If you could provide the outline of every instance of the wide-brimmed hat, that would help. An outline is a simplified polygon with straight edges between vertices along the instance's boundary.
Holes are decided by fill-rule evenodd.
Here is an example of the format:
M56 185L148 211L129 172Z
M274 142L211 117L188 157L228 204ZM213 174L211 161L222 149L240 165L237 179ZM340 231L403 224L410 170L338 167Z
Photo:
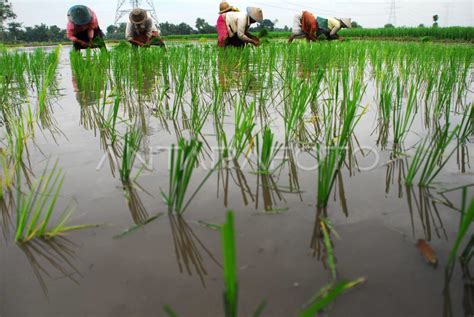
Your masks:
M228 2L224 1L220 3L219 8L219 14L222 14L230 11L234 9L233 8Z
M247 7L247 13L251 18L257 22L261 23L263 20L263 14L262 9L255 7Z
M146 10L141 9L137 8L137 9L132 10L129 16L129 19L131 23L136 24L141 24L146 21L147 17L148 17L147 12Z
M352 28L352 22L350 18L341 18L340 21L344 24L346 28Z
M72 7L71 7L68 12L68 19L73 23L76 25L85 25L90 23L92 19L92 16L90 11L89 8L83 5L77 5Z

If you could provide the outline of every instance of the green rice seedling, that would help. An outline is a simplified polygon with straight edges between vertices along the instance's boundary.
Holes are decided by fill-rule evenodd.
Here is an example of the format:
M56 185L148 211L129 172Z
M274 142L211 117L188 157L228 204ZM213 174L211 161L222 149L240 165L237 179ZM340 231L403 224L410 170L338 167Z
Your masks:
M254 141L253 131L256 125L254 121L255 106L255 102L250 103L246 108L244 101L239 101L234 109L234 135L232 141L232 152L234 158L238 159L243 154L247 154L246 150L250 151L253 146L253 139Z
M330 269L332 278L336 281L337 275L336 266L334 257L334 253L331 239L330 234L330 229L332 232L332 226L328 219L324 218L321 218L320 223L321 229L323 236L323 240L326 251L327 262L328 266Z
M442 66L444 66L442 70L443 75L443 79L438 81L438 86L436 92L436 99L432 109L428 109L431 115L433 120L438 120L443 114L447 124L448 122L449 124L451 108L453 101L453 94L455 90L454 88L456 84L457 78L457 71L456 66L458 61L452 59L446 64Z
M142 135L140 130L136 128L129 128L126 133L124 137L124 143L123 147L121 167L119 168L120 176L121 181L127 183L131 183L131 175L141 143L142 139Z
M273 163L275 159L283 145L274 140L274 135L269 127L265 126L263 130L257 138L257 144L256 144L258 160L258 174L272 174L274 170L278 169L283 163L273 169Z
M317 207L326 210L329 199L337 174L345 160L348 147L352 137L355 128L361 119L363 114L358 114L357 111L364 90L361 78L355 78L351 88L348 81L343 74L343 98L344 102L341 104L340 119L337 124L336 112L338 111L337 103L335 106L329 106L329 111L323 115L325 119L326 123L325 143L324 147L320 144L316 145L318 165ZM336 92L336 102L338 97ZM337 88L331 88L337 91Z
M15 170L14 161L7 149L0 148L0 165L1 169L0 180L0 201L4 201L6 198L8 193L10 193L15 183Z
M102 91L107 88L110 68L110 53L103 50L97 51L87 50L85 56L80 52L71 51L70 56L71 65L73 76L73 82L77 90L82 93L93 94L98 102L101 98Z
M207 120L212 109L212 105L200 106L199 104L195 104L192 108L191 119L191 130L195 139L198 136L202 136L201 132Z
M469 153L469 149L467 145L470 136L474 134L474 104L470 104L465 110L463 116L460 126L459 132L456 138L457 140L457 160L458 166L462 173L466 173L466 165L470 167Z
M226 221L222 226L218 226L221 232L222 251L223 257L224 281L225 288L223 293L224 307L224 317L238 317L238 280L236 254L234 215L233 211L228 210L226 217ZM264 300L257 308L253 315L255 317L261 316L266 305ZM178 316L172 308L168 306L163 306L164 310L167 315L171 317L176 317ZM176 239L186 239L190 237L195 237L195 234L175 234ZM178 252L194 252L197 248L195 247L189 248L189 241L184 249ZM191 230L179 216L174 222L183 223L185 227L185 230ZM200 259L202 257L198 256L196 258Z
M44 126L51 126L54 119L51 117L50 110L48 107L48 93L50 93L54 87L56 80L56 73L59 62L60 54L62 46L60 44L51 55L52 59L51 59L43 78L38 92L38 114L39 118Z
M416 83L414 83L410 86L408 98L405 108L402 104L403 88L399 78L397 79L396 92L396 100L395 105L392 112L392 123L393 137L394 147L398 149L401 147L405 139L413 124L417 110L416 111L416 106L418 87Z
M179 115L179 110L182 110L183 104L183 97L185 92L186 82L186 78L188 73L189 65L189 58L186 52L186 55L181 57L179 61L178 67L178 76L175 78L174 83L176 88L174 92L174 99L172 108L171 113L171 119L177 119L178 113Z
M452 249L449 256L448 261L447 267L452 270L452 268L455 264L456 258L462 243L469 231L469 229L474 222L474 199L471 200L468 206L467 203L467 189L465 188L463 192L463 205L461 209L462 211L460 224L456 239ZM468 251L469 243L466 248ZM466 251L464 255L468 254ZM474 239L474 235L471 239ZM468 257L464 257L465 259Z
M307 306L305 309L298 314L298 317L312 317L316 316L331 303L338 297L348 290L353 288L365 282L365 278L360 278L353 281L342 281L338 283L333 283L321 289L311 302Z
M196 140L186 141L185 139L181 138L178 143L178 148L174 144L171 149L169 167L170 176L169 183L169 188L167 196L163 191L162 195L168 207L169 215L174 212L178 215L184 213L187 203L185 206L185 198L188 187L190 183L193 172L198 162L198 158L202 149L202 143Z
M388 139L389 130L393 108L393 92L392 90L393 84L391 76L387 74L386 76L384 73L379 94L379 135L376 143L384 149L386 147Z
M459 125L451 132L449 132L449 125L444 128L436 132L430 142L428 137L417 147L416 152L409 166L405 181L407 186L412 186L416 175L421 173L418 185L422 187L428 187L433 181L447 163L456 150L456 146L449 154L445 155L446 149L457 134L459 130Z
M170 317L178 317L178 315L170 306L166 305L163 308L166 314Z
M237 317L238 301L238 283L236 257L235 239L234 224L234 214L230 210L227 214L226 222L221 229L222 249L224 261L224 282L225 286L224 297L224 301L225 317Z
M135 224L135 225L125 230L121 233L113 237L115 239L120 239L131 234L136 231L143 228L149 224L163 216L163 213L158 213L157 215L150 217L146 219L145 220Z
M297 135L304 134L305 127L304 126L304 117L307 111L310 101L314 100L321 82L324 74L322 70L318 70L318 74L314 83L312 80L310 84L303 80L300 81L292 80L289 90L288 102L285 103L283 117L285 125L285 143L287 144Z
M9 119L11 129L5 135L7 142L9 152L13 161L13 169L16 171L18 167L23 173L28 185L31 185L30 175L31 174L31 165L29 160L28 143L27 143L30 138L33 137L28 130L25 122L24 118L20 117L21 118L13 118Z
M16 226L15 241L19 243L25 243L37 238L50 239L64 234L68 232L91 227L86 225L70 226L67 224L72 214L72 209L69 208L62 212L56 223L52 224L52 219L64 180L64 173L57 167L57 162L49 173L46 167L41 177L33 183L28 193L24 194L22 190L20 173L17 169L17 179Z

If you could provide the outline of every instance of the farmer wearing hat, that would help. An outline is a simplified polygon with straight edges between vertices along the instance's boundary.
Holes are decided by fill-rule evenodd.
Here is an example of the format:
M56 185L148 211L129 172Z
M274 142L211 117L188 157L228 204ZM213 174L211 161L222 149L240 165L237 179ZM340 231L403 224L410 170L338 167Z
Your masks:
M336 18L332 18L324 19L326 18L317 17L318 29L318 34L324 34L328 40L338 40L342 41L345 39L341 36L337 34L343 28L352 28L352 22L350 18L342 18L340 19Z
M105 47L105 43L103 39L103 32L100 30L98 20L96 14L88 7L81 5L77 5L70 8L68 12L67 36L73 43L75 50L100 47Z
M313 14L307 11L303 11L295 15L292 33L289 38L289 43L292 43L294 39L301 38L306 38L307 41L316 41L317 39L318 24L316 19Z
M247 7L247 13L239 12L230 12L226 13L225 19L228 33L228 37L225 41L224 46L243 47L249 43L255 46L259 46L260 43L258 38L249 33L249 29L250 25L257 22L260 23L263 21L263 14L261 8L251 7Z
M165 45L163 41L160 37L159 31L156 26L151 17L149 17L147 11L142 9L134 9L129 16L129 21L127 24L125 38L133 45L137 47L147 47L153 45L164 47Z
M226 13L231 12L239 12L239 9L236 8L232 6L230 6L228 2L224 1L220 3L219 8L219 16L217 22L218 43L218 47L224 47L226 41L229 36L229 33L227 29L226 20Z

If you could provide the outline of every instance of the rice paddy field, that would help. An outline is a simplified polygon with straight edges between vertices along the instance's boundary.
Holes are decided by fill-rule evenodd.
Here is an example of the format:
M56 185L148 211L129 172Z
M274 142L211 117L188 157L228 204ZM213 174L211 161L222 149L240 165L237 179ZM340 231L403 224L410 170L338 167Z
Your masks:
M274 42L255 48L221 50L206 44L170 44L167 49L134 49L122 44L105 51L72 52L69 48L0 51L0 214L0 316L283 316L474 316L474 232L473 141L474 133L474 47L466 44L453 44L353 41L288 44Z

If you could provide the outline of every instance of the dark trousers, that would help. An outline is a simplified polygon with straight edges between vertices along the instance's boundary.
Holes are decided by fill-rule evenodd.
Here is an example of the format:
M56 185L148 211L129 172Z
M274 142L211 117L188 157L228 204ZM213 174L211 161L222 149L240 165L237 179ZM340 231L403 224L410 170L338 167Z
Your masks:
M321 28L319 28L317 32L317 37L319 37L322 33L327 39L327 40L331 41L332 40L336 40L340 37L336 34L332 36L330 33L331 31L327 29Z
M96 47L100 48L105 47L105 43L103 40L104 35L100 28L94 30L94 38L93 36L94 47ZM89 43L90 40L88 34L88 30L75 34L75 37L84 42ZM81 45L80 43L74 42L73 46L74 46L75 51L76 50L86 49L90 47Z
M236 35L232 36L234 37L228 37L225 42L225 47L229 47L228 46L241 48L246 46L248 43L242 40ZM246 36L252 39L256 39L258 38L249 33L246 33Z
M245 47L247 43L242 40L236 35L235 36L227 38L225 44L226 47L230 46L233 47Z

